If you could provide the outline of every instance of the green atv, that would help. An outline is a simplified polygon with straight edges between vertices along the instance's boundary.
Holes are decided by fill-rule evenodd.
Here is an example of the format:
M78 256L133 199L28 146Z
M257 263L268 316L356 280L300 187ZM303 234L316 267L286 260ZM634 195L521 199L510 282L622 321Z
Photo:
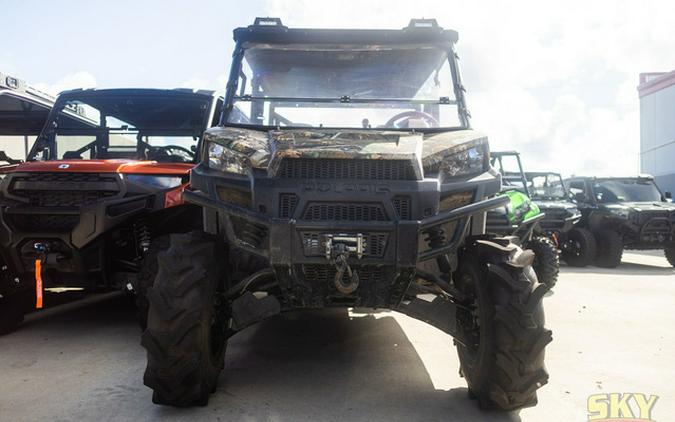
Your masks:
M523 248L532 250L535 254L533 267L540 282L552 287L556 284L559 271L559 254L558 247L552 239L545 235L540 225L545 216L541 211L538 205L532 201L528 188L519 153L514 151L491 153L491 164L502 174L502 191L500 195L509 197L509 202L504 206L491 211L487 213L486 232L505 236L515 236L518 242ZM504 167L505 157L514 157L517 164L518 171L507 171Z

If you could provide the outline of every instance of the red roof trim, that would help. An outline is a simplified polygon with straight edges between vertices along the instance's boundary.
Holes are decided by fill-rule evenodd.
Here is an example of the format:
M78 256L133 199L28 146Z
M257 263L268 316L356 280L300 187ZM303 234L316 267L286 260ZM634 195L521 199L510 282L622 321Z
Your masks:
M670 72L656 73L640 73L640 84L638 87L639 96L642 97L662 90L675 84L675 70ZM656 76L656 75L660 75L648 81L647 78Z

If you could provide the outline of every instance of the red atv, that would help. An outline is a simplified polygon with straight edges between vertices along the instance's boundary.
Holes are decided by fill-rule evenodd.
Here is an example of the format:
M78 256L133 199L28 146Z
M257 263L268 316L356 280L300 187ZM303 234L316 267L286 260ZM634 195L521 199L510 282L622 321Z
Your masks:
M218 120L222 100L209 91L136 89L71 90L59 96L25 162L3 168L4 177L0 186L0 248L2 273L0 279L0 334L12 330L30 309L43 307L43 289L65 286L83 288L86 292L125 289L136 293L141 327L145 324L147 309L145 291L154 278L157 252L167 247L167 236L201 226L201 213L198 207L184 203L182 197L203 131Z

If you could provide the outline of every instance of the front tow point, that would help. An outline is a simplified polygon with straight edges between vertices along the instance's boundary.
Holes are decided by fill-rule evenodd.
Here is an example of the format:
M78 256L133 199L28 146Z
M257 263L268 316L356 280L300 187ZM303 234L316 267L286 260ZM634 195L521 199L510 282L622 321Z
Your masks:
M353 253L359 260L363 255L365 245L363 235L359 233L355 235L325 235L324 239L325 251L325 256L330 263L335 266L336 271L334 281L335 287L340 293L347 294L353 293L359 287L359 276L357 271L352 269L348 263L348 259ZM345 272L347 275L347 281L345 281Z
M47 250L46 244L42 243L35 243L33 248L37 251L37 255L34 266L35 278L36 286L35 284L36 294L36 309L41 309L43 306L43 292L42 269L42 263L46 254Z

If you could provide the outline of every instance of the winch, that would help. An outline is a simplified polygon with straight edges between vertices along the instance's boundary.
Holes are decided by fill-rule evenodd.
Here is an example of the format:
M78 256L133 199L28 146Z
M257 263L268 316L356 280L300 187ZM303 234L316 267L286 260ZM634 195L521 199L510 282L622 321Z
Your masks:
M326 259L335 267L336 271L334 281L335 286L338 291L344 294L351 294L359 287L359 276L357 271L352 269L348 262L348 258L354 254L358 259L362 258L365 246L364 236L361 233L353 235L344 234L330 235L324 235L324 247ZM345 281L344 274L348 274Z

